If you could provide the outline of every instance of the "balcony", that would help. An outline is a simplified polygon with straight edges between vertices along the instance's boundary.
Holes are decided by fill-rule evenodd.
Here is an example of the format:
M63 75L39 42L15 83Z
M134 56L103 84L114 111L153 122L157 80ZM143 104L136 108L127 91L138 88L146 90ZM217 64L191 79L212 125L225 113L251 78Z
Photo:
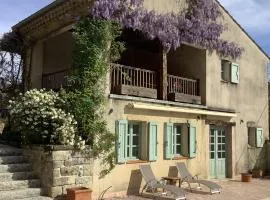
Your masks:
M153 71L149 70L131 67L117 64L111 64L111 92L117 94L135 96L157 99L157 73Z
M201 97L199 91L199 80L195 80L186 78L178 77L179 76L168 75L168 79L167 77L168 83L168 100L172 101L183 102L188 103L201 104Z
M111 88L111 93L116 94L149 98L154 99L158 99L158 94L160 87L160 79L158 74L156 71L139 68L132 67L118 64L111 64L110 68ZM171 101L196 104L201 104L201 99L199 85L199 80L190 79L168 74L166 79L167 83L166 85L167 89L167 100ZM42 87L44 88L58 90L62 87L67 86L67 77L70 73L70 70L64 70L53 73L43 75L42 82Z
M111 93L123 95L135 96L148 98L157 99L158 87L160 85L157 72L149 70L138 68L131 67L117 64L111 64ZM173 101L180 102L197 104L201 104L201 97L199 91L199 81L191 79L184 78L172 75L167 75L167 95L168 100Z

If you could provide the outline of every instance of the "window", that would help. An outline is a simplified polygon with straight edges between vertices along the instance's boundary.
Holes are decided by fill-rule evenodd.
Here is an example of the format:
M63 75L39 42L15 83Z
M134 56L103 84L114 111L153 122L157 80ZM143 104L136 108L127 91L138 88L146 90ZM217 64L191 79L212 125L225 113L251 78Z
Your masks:
M255 147L259 148L263 147L264 143L264 137L263 130L262 128L252 127L248 127L248 143L251 147Z
M181 127L178 123L178 125L174 125L173 138L173 154L176 155L180 155L181 153Z
M230 68L231 62L226 60L222 60L221 63L221 78L223 81L230 82Z
M140 142L141 128L141 124L137 122L129 122L128 125L128 131L126 135L126 158L131 160L134 159L139 159L139 152Z
M116 145L117 157L117 163L124 163L131 160L138 160L157 161L157 141L158 125L153 122L145 123L147 122L141 122L122 120L116 121L116 132L118 137Z
M180 155L185 156L192 158L196 157L196 150L197 152L196 145L197 147L196 132L196 127L188 123L189 124L177 124L167 123L166 122L165 127L164 146L165 144L164 151L164 158L167 159L172 159L172 158L180 156Z
M238 84L240 79L239 74L239 65L235 63L233 63L227 60L221 60L221 79L224 81Z

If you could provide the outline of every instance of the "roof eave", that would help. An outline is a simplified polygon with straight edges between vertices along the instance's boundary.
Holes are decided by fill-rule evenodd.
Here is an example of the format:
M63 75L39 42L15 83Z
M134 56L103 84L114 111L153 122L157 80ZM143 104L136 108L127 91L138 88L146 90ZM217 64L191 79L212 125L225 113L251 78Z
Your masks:
M43 8L39 10L33 14L21 21L12 27L12 30L16 30L20 29L20 28L34 19L42 15L53 8L54 8L62 3L66 1L67 0L55 0L55 1L51 3Z

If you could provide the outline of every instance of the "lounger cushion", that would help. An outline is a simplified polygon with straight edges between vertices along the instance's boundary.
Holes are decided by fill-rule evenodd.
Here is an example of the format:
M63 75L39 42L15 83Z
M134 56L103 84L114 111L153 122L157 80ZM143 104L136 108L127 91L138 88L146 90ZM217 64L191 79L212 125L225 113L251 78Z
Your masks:
M175 194L175 196L179 198L181 197L185 197L185 195L187 192L183 189L173 185L162 185L162 189L163 188L167 191L169 191Z

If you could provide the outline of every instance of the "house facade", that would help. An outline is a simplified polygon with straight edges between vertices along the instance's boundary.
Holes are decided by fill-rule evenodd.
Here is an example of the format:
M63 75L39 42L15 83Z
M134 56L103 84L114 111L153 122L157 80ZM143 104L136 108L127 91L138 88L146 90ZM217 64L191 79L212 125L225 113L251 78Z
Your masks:
M199 173L202 178L212 178L217 179L232 178L241 173L245 172L262 163L259 157L265 140L269 138L268 117L268 90L267 65L270 59L263 51L220 4L223 15L222 21L229 28L223 33L222 38L236 43L243 47L244 51L241 57L235 60L220 57L216 52L210 52L205 49L188 44L184 44L179 48L166 54L158 51L157 44L153 41L149 41L127 30L126 49L118 63L111 64L107 79L106 98L107 96L106 118L110 130L119 135L116 142L117 162L116 166L105 178L99 179L100 165L96 160L94 167L94 174L91 187L96 195L112 185L111 192L123 191L137 192L141 185L142 179L138 170L140 164L150 164L156 176L161 177L175 174L175 162L185 162L189 170L195 174ZM88 0L75 1L71 0L66 1L58 0L13 27L17 31L24 37L31 40L31 46L25 56L24 76L27 87L58 89L66 84L65 76L68 75L72 62L72 26L75 22L73 17L87 15L88 7L92 5L92 1ZM144 0L144 6L148 9L162 13L179 11L186 6L181 0Z

